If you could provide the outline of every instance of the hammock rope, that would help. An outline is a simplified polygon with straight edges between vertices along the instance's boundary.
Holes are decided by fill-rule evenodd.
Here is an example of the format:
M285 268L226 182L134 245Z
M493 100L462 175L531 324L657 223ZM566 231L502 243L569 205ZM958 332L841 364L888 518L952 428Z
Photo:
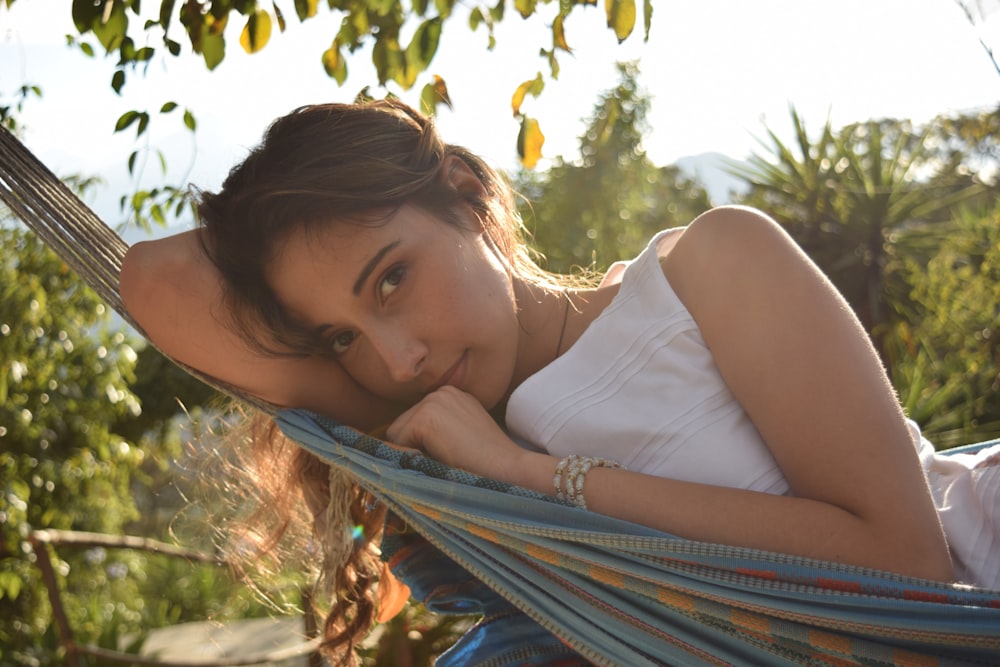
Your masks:
M121 237L105 224L57 177L29 151L10 131L3 128L0 134L0 199L47 245L71 267L100 297L138 331L143 331L126 311L118 291L118 276L128 246Z
M382 552L398 576L409 585L415 597L440 613L482 613L483 619L437 662L440 667L539 665L568 667L587 664L640 666L663 665L981 665L1000 664L1000 592L924 581L864 569L753 550L692 542L578 508L548 496L476 476L401 450L305 411L281 411L276 420L285 434L330 464L348 471L414 530L387 529ZM118 276L127 245L5 129L0 129L0 199L136 330L118 295ZM198 378L235 397L254 403L255 399L184 366Z
M0 200L52 250L110 307L139 334L148 340L148 336L125 308L119 292L119 276L128 245L119 235L99 218L75 193L33 154L6 128L0 127ZM217 390L272 415L276 411L275 407L220 380L172 359L182 369Z

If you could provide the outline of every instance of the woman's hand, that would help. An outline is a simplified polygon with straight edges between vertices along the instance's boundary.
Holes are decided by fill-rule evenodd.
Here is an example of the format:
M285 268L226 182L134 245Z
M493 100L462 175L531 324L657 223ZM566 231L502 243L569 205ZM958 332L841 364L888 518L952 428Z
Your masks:
M428 395L396 419L387 430L387 439L398 445L418 448L437 460L457 468L495 479L516 483L512 476L517 470L517 462L525 451L508 438L479 402L471 395L451 386L445 386Z

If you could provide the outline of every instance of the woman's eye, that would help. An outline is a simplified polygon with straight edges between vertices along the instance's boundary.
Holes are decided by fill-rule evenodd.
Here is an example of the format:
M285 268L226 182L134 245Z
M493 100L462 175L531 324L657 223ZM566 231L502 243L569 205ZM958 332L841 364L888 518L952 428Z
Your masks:
M354 340L355 338L355 333L351 331L340 331L330 338L328 343L330 348L333 353L339 355L345 353Z
M404 267L400 266L394 266L386 273L379 286L380 298L384 300L399 286L405 277L406 271Z

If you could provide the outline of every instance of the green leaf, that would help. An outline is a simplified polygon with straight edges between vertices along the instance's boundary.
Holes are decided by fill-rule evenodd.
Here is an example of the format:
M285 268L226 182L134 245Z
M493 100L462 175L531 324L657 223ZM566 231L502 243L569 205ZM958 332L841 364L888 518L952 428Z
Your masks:
M183 117L184 126L188 129L193 132L196 130L196 120L193 114L189 109L185 109Z
M101 19L102 4L96 3L91 0L73 0L72 7L72 17L78 31L82 35L91 30L94 23Z
M85 42L80 42L79 47L81 51L85 55L89 57L93 57L95 53L93 47L89 43Z
M468 23L470 30L475 32L485 19L481 7L475 7L470 13Z
M528 169L534 168L541 156L545 138L536 119L523 116L517 142L517 150L523 166Z
M497 0L496 5L490 9L490 16L495 23L499 23L504 18L506 4L506 0Z
M272 3L272 8L275 14L278 26L279 32L283 33L286 28L286 22L284 18L283 14L279 8L276 3Z
M165 35L167 33L172 19L175 0L161 0L159 11L159 22Z
M257 53L266 46L270 38L272 26L271 17L266 11L258 10L250 15L240 37L240 43L244 50L249 54Z
M126 79L125 74L123 70L119 69L114 72L112 79L111 86L115 93L120 95L122 87L124 86Z
M137 137L141 136L147 129L150 118L149 114L147 112L143 112L138 115L138 120Z
M426 15L429 3L428 0L412 0L412 11L414 15L423 17L422 16ZM479 11L477 9L473 11Z
M126 129L139 119L139 112L132 110L130 110L121 115L116 122L114 132L120 132Z
M380 17L385 17L390 16L396 6L397 0L367 0L366 4L370 10Z
M412 40L406 50L406 60L407 68L414 70L410 73L414 76L427 68L436 53L438 47L442 29L442 19L434 18L423 22L415 32Z
M121 64L126 64L137 60L137 52L134 40L126 36L121 42L119 47L121 62Z
M438 13L441 18L448 18L451 14L456 0L435 0L435 8L437 9Z
M166 219L160 204L154 204L150 209L150 214L156 222L162 226L166 226Z
M128 20L125 11L124 4L120 1L112 1L110 13L105 13L91 23L91 29L108 54L119 47L127 36ZM102 7L107 6L102 3Z
M560 68L556 54L555 48L546 52L543 50L542 54L546 57L550 67L550 75L553 80L558 79Z
M335 40L330 48L325 51L322 55L322 63L326 73L337 81L338 85L342 85L347 77L347 72L346 61L341 55L339 46L337 41Z
M160 109L160 113L164 114L172 112L178 106L176 102L170 101L163 104Z
M137 159L138 153L137 151L133 151L130 155L128 159L127 165L129 174L132 175L134 174L135 163Z
M421 111L427 115L434 115L439 104L443 104L452 109L452 105L445 81L439 75L434 75L433 82L425 85L422 90L420 100Z
M514 0L514 4L515 8L523 18L527 18L534 14L537 4L537 0Z
M131 204L133 210L137 212L141 210L145 201L149 197L149 193L146 191L138 191L133 194Z
M379 84L384 85L386 81L391 80L395 81L405 88L412 86L413 80L407 84L408 77L404 54L395 38L383 37L376 41L372 53L372 60L378 74Z
M644 0L644 24L645 28L644 37L644 41L648 43L652 19L653 9L652 0Z
M224 58L225 52L225 42L222 33L217 33L207 25L203 25L202 32L202 37L200 43L202 54L209 70L213 70L221 63Z
M607 26L612 29L615 33L619 43L623 42L631 33L634 27L636 19L636 11L635 0L605 0L605 5L607 20Z
M318 0L295 0L294 5L297 16L301 22L314 16L317 12Z

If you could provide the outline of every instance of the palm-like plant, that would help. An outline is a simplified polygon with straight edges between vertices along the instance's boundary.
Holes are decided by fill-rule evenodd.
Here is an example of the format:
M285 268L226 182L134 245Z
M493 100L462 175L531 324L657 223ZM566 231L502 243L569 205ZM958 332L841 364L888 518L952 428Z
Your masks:
M810 139L803 120L793 108L792 118L797 140L790 147L769 130L769 155L754 154L746 165L734 167L733 172L752 186L744 201L762 208L779 220L845 296L872 337L884 362L892 364L884 339L898 315L908 312L909 287L897 258L902 255L928 260L948 229L950 208L980 192L982 187L970 174L941 172L939 155L929 147L930 128L915 129L909 121L884 120L853 124L834 132L828 119L817 140Z

